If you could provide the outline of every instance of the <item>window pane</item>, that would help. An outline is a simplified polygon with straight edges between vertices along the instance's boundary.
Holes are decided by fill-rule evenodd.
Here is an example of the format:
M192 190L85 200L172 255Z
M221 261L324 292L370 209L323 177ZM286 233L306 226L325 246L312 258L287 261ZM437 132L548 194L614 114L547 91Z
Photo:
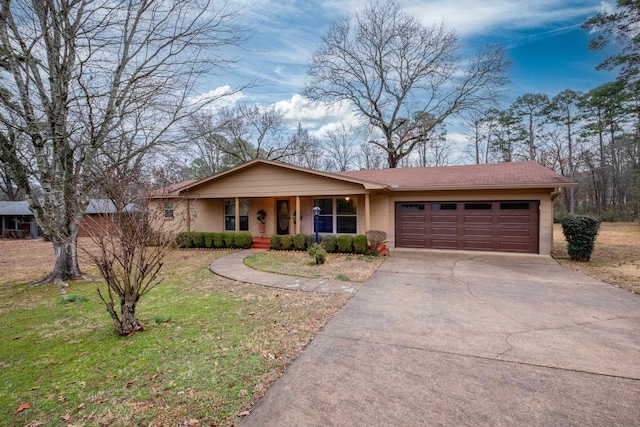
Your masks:
M248 216L249 214L249 202L245 200L241 200L243 201L240 201L240 215L243 216Z
M400 208L404 211L413 211L424 210L424 204L402 204Z
M165 217L168 218L173 218L174 216L174 203L172 202L166 202L165 205Z
M248 231L249 229L249 223L248 216L240 216L240 231Z
M508 202L504 203L501 203L501 209L506 210L528 210L529 208L529 203L527 202Z
M225 201L225 215L235 215L235 202L233 201Z
M491 203L465 203L465 210L491 210Z
M333 199L314 199L314 207L317 206L321 208L321 214L330 215L334 214L333 213Z
M337 233L350 233L355 234L356 232L357 216L337 216Z
M356 215L356 200L352 198L348 200L344 199L336 199L337 209L337 215Z
M225 230L228 231L235 231L235 217L233 216L225 216Z
M319 215L318 218L318 232L327 233L333 233L333 217L331 216L327 216ZM314 229L315 227L315 221L314 223ZM315 233L315 228L314 231Z

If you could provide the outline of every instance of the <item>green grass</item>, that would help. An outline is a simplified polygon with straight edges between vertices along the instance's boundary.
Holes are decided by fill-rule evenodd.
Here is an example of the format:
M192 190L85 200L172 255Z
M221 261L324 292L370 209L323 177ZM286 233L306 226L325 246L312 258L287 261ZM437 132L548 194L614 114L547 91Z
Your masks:
M61 304L60 287L0 283L0 335L3 341L0 347L0 425L117 425L181 425L191 419L198 419L201 425L235 425L238 421L237 412L248 408L263 390L264 376L270 372L282 370L287 361L280 359L283 344L266 332L274 329L274 325L282 325L282 335L287 337L286 322L313 317L313 303L301 310L283 311L282 291L271 296L235 293L208 287L213 277L206 267L213 258L225 254L208 252L197 267L181 265L179 252L165 282L141 299L137 315L145 324L145 330L127 338L118 336L113 331L111 321L96 293L96 283L72 282L67 289L69 303ZM14 413L22 403L30 403L29 409ZM197 255L192 250L184 259L191 258Z
M288 251L261 251L248 256L244 261L247 266L257 270L287 275L311 278L337 279L347 281L363 282L369 279L383 262L384 258L364 255L340 254L328 254L324 264L317 264L306 252Z

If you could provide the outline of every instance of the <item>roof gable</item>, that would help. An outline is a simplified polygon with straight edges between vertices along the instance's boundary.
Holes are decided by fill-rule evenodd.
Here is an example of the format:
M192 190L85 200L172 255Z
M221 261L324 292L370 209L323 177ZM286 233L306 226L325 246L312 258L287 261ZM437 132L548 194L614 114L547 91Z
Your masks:
M307 169L282 163L259 159L241 165L203 180L187 185L174 194L185 194L189 196L219 198L242 197L258 197L289 196L303 195L307 196L324 195L364 194L367 189L382 189L384 186L361 179Z

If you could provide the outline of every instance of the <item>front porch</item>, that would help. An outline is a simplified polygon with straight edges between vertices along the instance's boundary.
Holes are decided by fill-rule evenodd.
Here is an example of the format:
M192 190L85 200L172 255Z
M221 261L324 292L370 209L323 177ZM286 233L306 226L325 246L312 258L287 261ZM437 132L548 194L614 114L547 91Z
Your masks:
M198 198L193 200L187 213L187 231L230 232L249 232L261 246L266 246L266 241L258 240L260 238L267 238L275 234L281 235L294 234L315 234L315 222L313 209L316 205L321 208L318 220L318 231L323 234L363 234L371 228L371 206L369 194L338 195L330 195L281 197L268 197ZM264 218L259 221L259 211L264 211Z

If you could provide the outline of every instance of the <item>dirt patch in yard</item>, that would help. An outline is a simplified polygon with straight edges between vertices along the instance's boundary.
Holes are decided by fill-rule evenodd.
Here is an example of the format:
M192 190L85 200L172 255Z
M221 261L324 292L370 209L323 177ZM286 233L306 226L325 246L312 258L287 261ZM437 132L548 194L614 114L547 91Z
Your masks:
M590 261L585 263L573 261L569 259L566 248L566 242L560 224L554 224L554 247L553 256L561 264L603 281L627 290L640 294L640 226L636 223L602 223L596 242L594 251Z

